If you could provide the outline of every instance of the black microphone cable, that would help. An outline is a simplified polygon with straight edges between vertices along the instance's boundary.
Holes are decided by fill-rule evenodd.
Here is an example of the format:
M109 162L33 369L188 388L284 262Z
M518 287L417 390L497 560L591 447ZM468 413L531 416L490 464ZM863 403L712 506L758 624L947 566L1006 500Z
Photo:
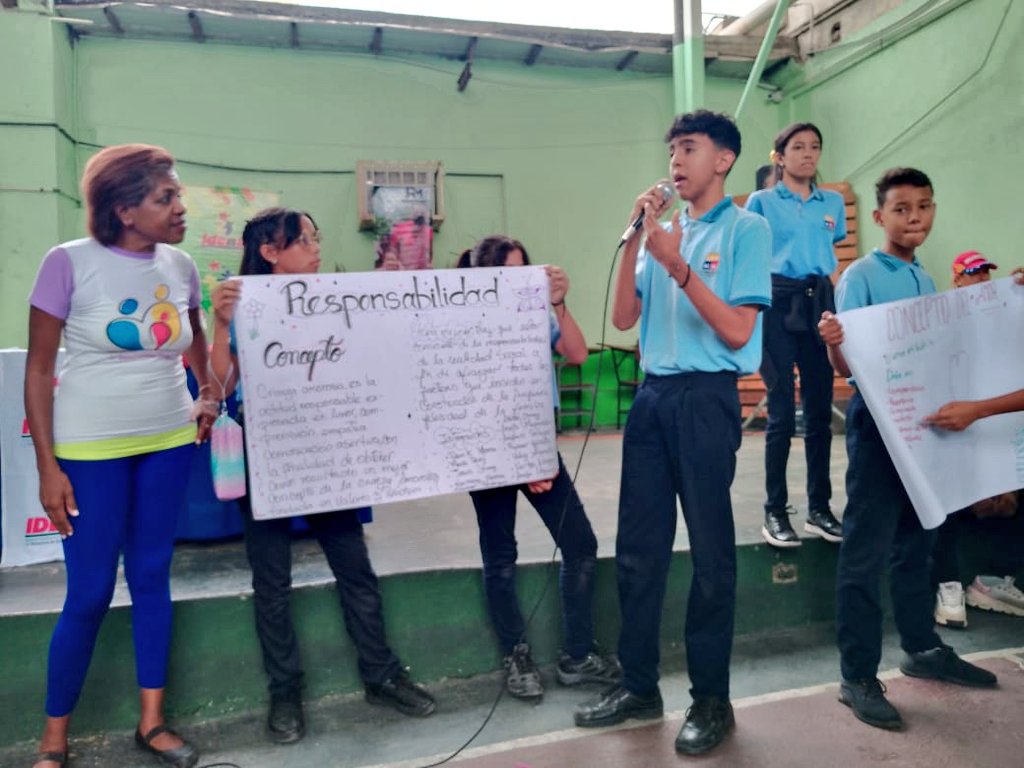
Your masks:
M601 335L599 343L600 350L595 377L595 388L584 438L571 478L571 484L574 490L590 438L595 431L596 412L607 333L607 322L609 302L619 253L623 246L638 230L634 224L625 234L614 250L608 275L602 310ZM555 545L550 558L546 564L548 571L541 590L525 620L525 631L519 642L525 642L526 633L531 626L557 573L557 556L559 548L558 543L571 497L569 493L564 501L558 525L554 534ZM479 736L491 721L495 712L505 693L505 685L503 679L499 686L499 690L481 724L465 742L444 758L416 768L436 768L450 762L468 748ZM663 188L661 193L668 199Z

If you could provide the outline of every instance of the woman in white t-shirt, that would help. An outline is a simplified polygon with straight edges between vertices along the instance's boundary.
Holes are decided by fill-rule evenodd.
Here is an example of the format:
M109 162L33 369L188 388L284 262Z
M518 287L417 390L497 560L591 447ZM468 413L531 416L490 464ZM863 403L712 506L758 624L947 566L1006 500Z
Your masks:
M137 144L104 148L87 163L82 182L91 236L59 245L44 257L31 295L24 403L36 453L42 505L63 540L67 577L67 597L50 642L45 724L35 768L66 765L69 720L83 685L99 627L109 607L121 553L132 601L132 626L141 709L136 742L167 765L189 768L198 762L198 751L165 725L163 707L172 613L169 578L174 536L195 444L204 439L216 414L216 401L191 402L181 355L185 355L199 383L201 396L207 392L207 345L200 321L199 277L191 257L169 244L181 243L185 233L185 212L172 156L161 148ZM66 355L54 387L55 360L63 336Z

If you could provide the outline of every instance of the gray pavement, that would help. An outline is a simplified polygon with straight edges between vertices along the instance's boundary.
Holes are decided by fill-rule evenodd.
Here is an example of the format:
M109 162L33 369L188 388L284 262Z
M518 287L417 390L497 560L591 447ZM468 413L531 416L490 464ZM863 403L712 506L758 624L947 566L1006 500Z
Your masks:
M374 510L374 522L365 528L372 561L379 575L480 566L475 515L467 493L377 506ZM599 541L599 556L611 557L614 553L621 458L621 433L595 434L586 442L581 434L560 435L559 446L568 469L574 473L582 450L583 456L576 484ZM175 600L195 599L250 593L250 577L242 546L237 542L182 544L176 548L171 590ZM59 612L64 596L64 568L60 562L0 571L0 615ZM763 490L764 432L748 432L743 436L732 493L738 544L761 542ZM516 523L521 563L542 562L550 560L555 551L549 533L524 500ZM296 586L330 582L332 578L315 541L299 540L294 547L293 581ZM793 442L789 473L790 502L802 513L806 511L803 441L799 437ZM839 516L845 504L844 480L846 456L842 435L835 436L832 451L833 509ZM128 589L121 573L112 604L129 605ZM680 518L674 545L676 550L688 549L686 530ZM802 534L802 518L794 517L794 527Z

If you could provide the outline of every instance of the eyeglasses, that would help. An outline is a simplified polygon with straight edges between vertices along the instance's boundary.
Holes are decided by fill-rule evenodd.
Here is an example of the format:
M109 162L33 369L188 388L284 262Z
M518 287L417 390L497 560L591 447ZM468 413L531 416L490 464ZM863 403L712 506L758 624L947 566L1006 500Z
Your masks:
M319 231L316 231L310 235L304 232L295 239L292 244L298 243L306 247L311 247L314 243L319 244L323 241Z

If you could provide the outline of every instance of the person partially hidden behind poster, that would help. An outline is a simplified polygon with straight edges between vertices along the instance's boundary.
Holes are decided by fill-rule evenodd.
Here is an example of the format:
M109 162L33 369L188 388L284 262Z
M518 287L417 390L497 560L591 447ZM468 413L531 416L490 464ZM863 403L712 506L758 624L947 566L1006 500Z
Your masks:
M576 709L575 723L584 727L608 726L630 718L660 718L664 706L658 685L660 625L680 501L689 538L694 570L688 595L685 640L693 703L674 744L678 752L691 755L707 752L720 744L734 727L729 668L734 630L736 587L735 531L730 491L742 434L737 377L757 370L761 357L761 312L771 302L771 235L765 218L737 207L724 192L724 181L741 151L740 132L729 116L702 110L676 117L666 136L672 185L687 206L663 226L657 222L670 203L655 185L635 200L630 221L642 214L646 243L642 250L637 236L627 240L617 276L612 321L622 331L640 322L639 345L645 377L627 417L624 434L616 555L621 623L618 654L624 672L621 685Z
M937 536L932 555L932 580L936 593L934 616L937 624L957 628L966 628L968 624L966 606L1013 615L1024 616L1024 594L1016 586L1012 575L999 576L989 575L991 571L977 574L964 590L963 574L967 564L964 549L969 540L982 541L986 566L1008 574L1024 564L1024 519L1018 510L1021 504L1021 492L1014 491L980 501L950 515L937 530ZM959 288L989 281L998 267L979 252L971 250L960 254L952 261L952 287ZM937 412L924 420L938 429L948 422ZM957 403L945 407L944 416L957 409Z
M847 500L837 572L837 638L841 661L840 702L850 707L857 719L879 728L895 730L903 728L903 718L885 697L885 686L877 677L882 647L881 575L888 563L893 613L905 655L899 667L905 675L976 687L993 687L997 681L993 674L963 660L936 634L933 617L934 593L930 582L929 561L935 532L923 529L863 396L856 387L846 413L847 475ZM919 264L916 254L931 230L935 215L932 183L926 174L913 168L895 168L885 172L876 184L877 207L872 218L884 230L884 246L857 260L841 276L835 295L839 312L935 293L935 283ZM818 326L835 370L848 378L851 371L839 347L844 341L843 327L835 315L825 312Z
M334 574L345 623L358 655L358 666L368 702L393 708L406 715L424 717L435 711L435 700L427 690L412 681L387 642L378 580L372 568L356 509L303 516L316 537ZM246 550L252 572L256 629L269 682L270 704L267 726L272 739L280 744L301 740L305 732L301 693L303 673L291 611L291 518L254 520L248 495L238 499L244 521ZM258 213L246 224L243 234L244 252L240 275L317 273L320 265L320 233L309 213L273 207ZM244 420L244 402L237 375L237 351L232 322L241 290L239 280L224 280L210 293L215 317L214 338L210 361L213 377L224 385L225 395L235 391L240 404L239 420Z
M516 585L517 540L515 536L516 506L519 493L534 507L561 552L559 585L562 607L564 647L555 671L559 682L565 686L589 683L608 684L618 681L619 665L599 653L593 638L592 608L596 563L597 541L572 479L559 455L556 477L523 484L475 491L470 494L477 517L487 607L503 656L506 690L517 698L537 701L544 695L543 683L526 637L527 625L519 606ZM583 364L589 352L583 335L565 302L570 283L565 272L555 265L545 266L548 275L551 307L550 324L551 348L572 364ZM519 241L496 235L485 238L461 255L458 267L515 267L531 264L526 249ZM552 388L557 405L557 387L552 380Z
M25 383L26 413L36 453L42 506L62 537L67 579L67 597L51 638L47 674L46 721L35 768L66 765L69 719L80 697L99 629L113 598L120 555L131 596L132 629L141 714L135 736L137 744L171 767L190 768L198 762L198 750L165 725L163 708L171 634L170 568L176 524L186 503L186 483L196 442L204 439L216 414L216 400L207 399L207 344L200 320L199 274L190 256L173 246L184 239L186 213L172 155L158 147L136 144L103 148L86 163L82 183L90 236L55 247L43 260L30 299L29 338ZM182 354L186 356L201 388L198 410L188 392ZM66 353L55 394L53 366L63 334Z

